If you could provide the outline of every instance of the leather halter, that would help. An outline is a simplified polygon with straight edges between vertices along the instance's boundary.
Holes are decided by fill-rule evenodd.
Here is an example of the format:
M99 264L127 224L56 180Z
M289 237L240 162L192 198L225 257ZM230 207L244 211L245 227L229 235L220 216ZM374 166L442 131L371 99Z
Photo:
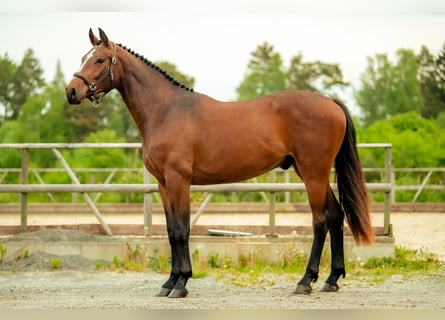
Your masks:
M90 101L91 99L92 105L93 107L97 107L99 105L101 98L102 97L98 95L97 91L97 84L102 81L109 76L111 85L113 84L114 76L114 66L116 63L116 48L114 44L113 45L113 56L111 60L111 62L107 69L102 72L96 79L95 81L91 81L85 76L79 72L75 72L73 76L79 78L84 81L87 86L88 86L90 91L93 92L93 97L95 98L89 97Z

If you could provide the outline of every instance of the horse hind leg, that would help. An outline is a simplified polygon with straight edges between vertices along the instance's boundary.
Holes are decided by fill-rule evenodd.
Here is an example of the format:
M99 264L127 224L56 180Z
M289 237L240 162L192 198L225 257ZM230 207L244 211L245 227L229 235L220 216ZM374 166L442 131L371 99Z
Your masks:
M318 277L319 267L322 253L328 229L327 218L326 219L327 213L325 206L326 200L326 194L328 186L325 180L315 179L317 180L306 180L305 183L312 212L313 220L313 231L314 237L309 260L306 269L305 273L301 280L297 283L297 287L294 291L295 294L310 294L312 291L311 283L317 281Z
M329 189L327 196L327 223L330 236L331 258L331 271L329 276L320 290L322 292L335 292L339 290L339 287L337 281L341 276L344 278L346 274L344 260L344 237L343 233L344 219L344 213L340 205L336 199L332 189Z

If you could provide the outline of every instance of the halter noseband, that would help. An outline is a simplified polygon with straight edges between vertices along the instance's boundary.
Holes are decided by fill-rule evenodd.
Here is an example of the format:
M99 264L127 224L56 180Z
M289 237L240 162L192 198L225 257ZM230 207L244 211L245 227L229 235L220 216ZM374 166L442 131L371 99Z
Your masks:
M97 91L96 93L97 88L97 84L102 81L109 75L110 79L111 85L113 84L114 76L114 66L116 63L116 48L114 44L113 45L113 58L112 56L111 62L108 68L101 74L97 77L96 81L91 81L85 76L79 72L75 72L73 76L79 78L84 81L87 86L88 86L90 91L94 93L93 94L94 98L89 97L92 103L93 108L98 106L100 102L101 96L98 96Z

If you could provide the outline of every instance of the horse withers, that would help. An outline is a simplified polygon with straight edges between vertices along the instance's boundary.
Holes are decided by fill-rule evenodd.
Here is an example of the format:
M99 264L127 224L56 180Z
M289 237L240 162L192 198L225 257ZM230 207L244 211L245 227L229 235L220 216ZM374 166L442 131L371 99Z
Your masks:
M354 126L346 107L339 101L318 94L294 90L286 90L252 100L236 102L221 102L184 86L152 62L124 46L110 41L104 31L100 29L98 39L90 28L89 37L92 47L83 57L80 68L66 88L66 95L70 104L78 104L88 98L95 104L99 104L101 96L114 89L119 91L140 132L142 141L144 165L156 177L165 212L169 243L171 247L171 273L158 295L174 298L185 297L188 293L186 285L192 273L189 249L190 223L190 186L241 181L260 175L277 167L288 168L292 167L305 184L312 215L314 238L306 271L294 290L298 295L312 292L311 283L317 281L321 256L327 233L330 232L331 252L331 271L321 291L334 292L339 289L337 281L341 276L345 277L343 230L345 216L357 244L372 244L374 237L368 207L368 194L356 147L356 136ZM339 201L330 187L329 180L330 169L334 163L336 169Z

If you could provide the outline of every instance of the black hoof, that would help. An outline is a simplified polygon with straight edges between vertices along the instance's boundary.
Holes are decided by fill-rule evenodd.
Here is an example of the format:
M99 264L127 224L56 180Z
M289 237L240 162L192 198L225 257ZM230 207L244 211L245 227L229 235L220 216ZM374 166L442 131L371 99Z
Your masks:
M185 289L173 289L168 296L168 298L183 298L187 296L188 294L188 293L187 289L183 288Z
M166 288L161 288L160 292L157 294L155 295L158 297L167 297L170 293L173 290Z
M326 282L320 289L319 291L322 292L337 292L339 290L339 286L336 284L330 284Z
M292 293L297 294L309 294L313 291L312 290L311 286L306 285L298 284L294 292Z

